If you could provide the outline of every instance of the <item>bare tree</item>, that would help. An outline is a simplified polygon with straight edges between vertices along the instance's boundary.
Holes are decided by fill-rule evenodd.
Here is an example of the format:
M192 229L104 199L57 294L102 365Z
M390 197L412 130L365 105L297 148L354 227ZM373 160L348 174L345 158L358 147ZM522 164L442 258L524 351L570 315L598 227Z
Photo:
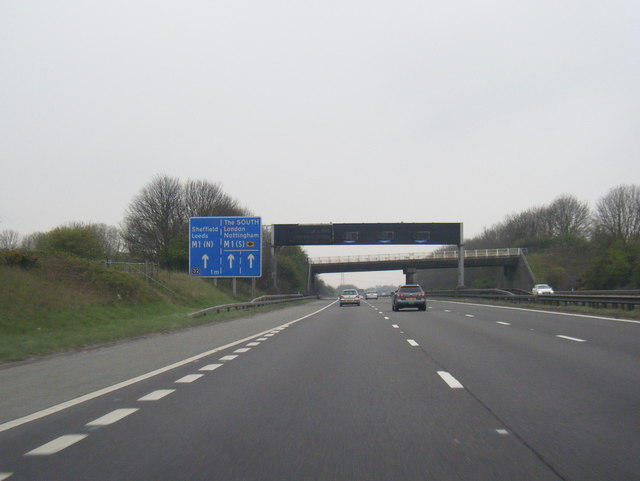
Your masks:
M622 240L626 242L640 239L640 186L636 185L621 185L611 189L598 203L594 220L596 231L603 233L613 238Z
M248 215L236 200L224 193L220 184L199 180L191 180L182 185L179 179L166 176L159 176L152 180L132 202L129 207L123 224L122 235L130 252L143 258L162 262L166 266L176 267L188 261L188 217L211 216L227 216Z
M12 250L17 248L19 243L19 237L20 237L18 232L13 230L4 230L0 232L0 251L5 250Z
M579 237L586 237L591 229L591 215L590 210L587 204L579 201L574 197L570 195L565 195L558 198L549 205L545 210L546 223L550 234L554 236L567 236L571 235Z
M123 253L124 241L118 228L114 226L110 226L106 224L90 224L89 227L94 231L102 246L105 254L108 259L117 259L119 254Z
M124 220L123 237L128 247L130 252L140 255L146 259L158 260L167 250L171 241L179 235L185 223L185 218L182 189L179 179L166 176L158 176L149 183L134 199L130 205Z
M196 180L190 180L185 183L184 190L184 208L186 219L190 217L225 216L231 216L242 215L245 213L237 201L229 196L223 191L220 183L212 183L208 181Z
M42 232L35 232L23 237L21 244L21 248L28 251L34 251L43 250L46 239L46 234Z

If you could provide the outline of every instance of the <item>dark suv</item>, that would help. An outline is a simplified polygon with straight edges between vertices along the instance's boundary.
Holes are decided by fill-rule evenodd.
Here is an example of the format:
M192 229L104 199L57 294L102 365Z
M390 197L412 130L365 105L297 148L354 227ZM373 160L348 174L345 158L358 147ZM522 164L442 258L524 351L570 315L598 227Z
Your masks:
M404 285L399 287L397 291L394 292L392 298L392 307L393 311L397 311L403 308L410 307L415 307L422 311L426 311L426 295L420 285L415 284L411 285Z

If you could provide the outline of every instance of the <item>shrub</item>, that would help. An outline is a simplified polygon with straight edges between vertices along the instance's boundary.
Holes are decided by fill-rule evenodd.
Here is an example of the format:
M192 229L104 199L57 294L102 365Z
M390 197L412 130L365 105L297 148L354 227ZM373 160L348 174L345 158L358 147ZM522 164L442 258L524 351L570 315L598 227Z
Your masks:
M31 253L18 250L10 250L8 251L0 252L0 263L11 266L18 266L24 269L28 269L36 266L38 259L36 256Z

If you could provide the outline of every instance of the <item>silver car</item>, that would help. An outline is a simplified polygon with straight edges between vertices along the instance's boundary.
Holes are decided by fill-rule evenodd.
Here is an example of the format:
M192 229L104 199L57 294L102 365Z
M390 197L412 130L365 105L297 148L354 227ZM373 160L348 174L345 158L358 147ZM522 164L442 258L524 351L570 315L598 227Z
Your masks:
M339 298L339 304L342 308L343 305L355 305L360 306L360 295L356 289L343 289Z

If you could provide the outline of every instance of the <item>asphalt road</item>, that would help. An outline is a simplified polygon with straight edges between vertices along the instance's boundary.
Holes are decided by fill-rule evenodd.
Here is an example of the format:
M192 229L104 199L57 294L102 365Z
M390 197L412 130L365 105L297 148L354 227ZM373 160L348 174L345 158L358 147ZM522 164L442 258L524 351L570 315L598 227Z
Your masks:
M169 335L134 341L87 353L72 354L0 370L0 384L10 400L0 404L0 480L415 480L639 480L640 473L640 323L628 322L430 300L430 310L391 312L389 299L381 299L346 308L324 301ZM126 380L127 374L140 380L34 420L24 417L30 411ZM47 389L29 389L62 365L78 375L58 373ZM86 367L99 359L105 372L97 382ZM12 428L6 412L19 413L25 422ZM26 398L40 392L52 392L40 403ZM26 407L18 410L16 399L23 397Z

